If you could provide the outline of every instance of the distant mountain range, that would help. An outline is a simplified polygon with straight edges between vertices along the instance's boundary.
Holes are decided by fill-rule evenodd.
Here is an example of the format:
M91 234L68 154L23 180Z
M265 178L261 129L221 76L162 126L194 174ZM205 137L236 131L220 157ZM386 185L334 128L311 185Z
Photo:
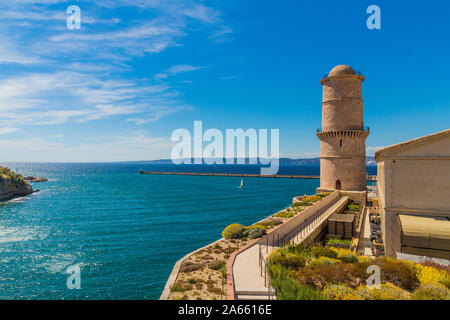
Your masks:
M297 159L287 158L281 158L279 159L280 163L280 165L319 165L320 163L320 158L318 157L316 158L301 158ZM159 159L161 160L140 161L138 162L142 162L154 164L171 164L173 160L167 159ZM375 161L373 156L367 156L366 159L366 165L371 166L372 166L376 165L376 161ZM249 159L247 158L246 157L245 162L247 164L249 163ZM194 159L191 159L191 163L194 163ZM223 159L224 164L225 163L225 159Z

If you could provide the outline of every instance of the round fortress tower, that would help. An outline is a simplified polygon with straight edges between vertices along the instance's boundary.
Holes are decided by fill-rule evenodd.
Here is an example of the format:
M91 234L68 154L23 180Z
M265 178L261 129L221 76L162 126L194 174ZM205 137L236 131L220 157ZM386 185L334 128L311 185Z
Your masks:
M340 65L332 69L321 81L323 88L322 117L322 128L317 130L317 136L321 140L320 181L320 189L335 189L357 191L366 190L366 156L365 141L369 133L369 129L364 127L362 91L362 82L366 78L356 73L350 66Z

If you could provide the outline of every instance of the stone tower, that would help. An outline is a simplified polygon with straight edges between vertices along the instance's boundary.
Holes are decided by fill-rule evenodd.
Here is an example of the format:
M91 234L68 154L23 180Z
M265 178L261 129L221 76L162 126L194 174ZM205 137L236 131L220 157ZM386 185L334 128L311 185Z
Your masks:
M323 88L322 117L322 128L317 130L317 135L321 142L320 177L320 190L341 189L339 190L362 191L366 189L366 156L365 141L369 134L369 128L364 128L362 90L362 83L365 78L346 65L340 65L333 68L321 81Z

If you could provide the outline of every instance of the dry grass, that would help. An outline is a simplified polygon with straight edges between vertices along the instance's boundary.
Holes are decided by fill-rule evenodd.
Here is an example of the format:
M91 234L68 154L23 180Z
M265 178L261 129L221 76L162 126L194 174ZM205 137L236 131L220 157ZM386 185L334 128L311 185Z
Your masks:
M181 265L179 274L175 284L172 289L169 299L174 300L215 300L226 299L226 264L231 254L235 251L244 246L251 240L243 239L223 239L197 252L191 256Z

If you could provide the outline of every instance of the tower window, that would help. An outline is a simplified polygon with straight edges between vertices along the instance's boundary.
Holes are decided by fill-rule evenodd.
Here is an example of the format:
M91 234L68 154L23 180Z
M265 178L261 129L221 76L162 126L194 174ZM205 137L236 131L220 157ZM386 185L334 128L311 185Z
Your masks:
M342 139L340 139L340 147L342 147L343 143Z

